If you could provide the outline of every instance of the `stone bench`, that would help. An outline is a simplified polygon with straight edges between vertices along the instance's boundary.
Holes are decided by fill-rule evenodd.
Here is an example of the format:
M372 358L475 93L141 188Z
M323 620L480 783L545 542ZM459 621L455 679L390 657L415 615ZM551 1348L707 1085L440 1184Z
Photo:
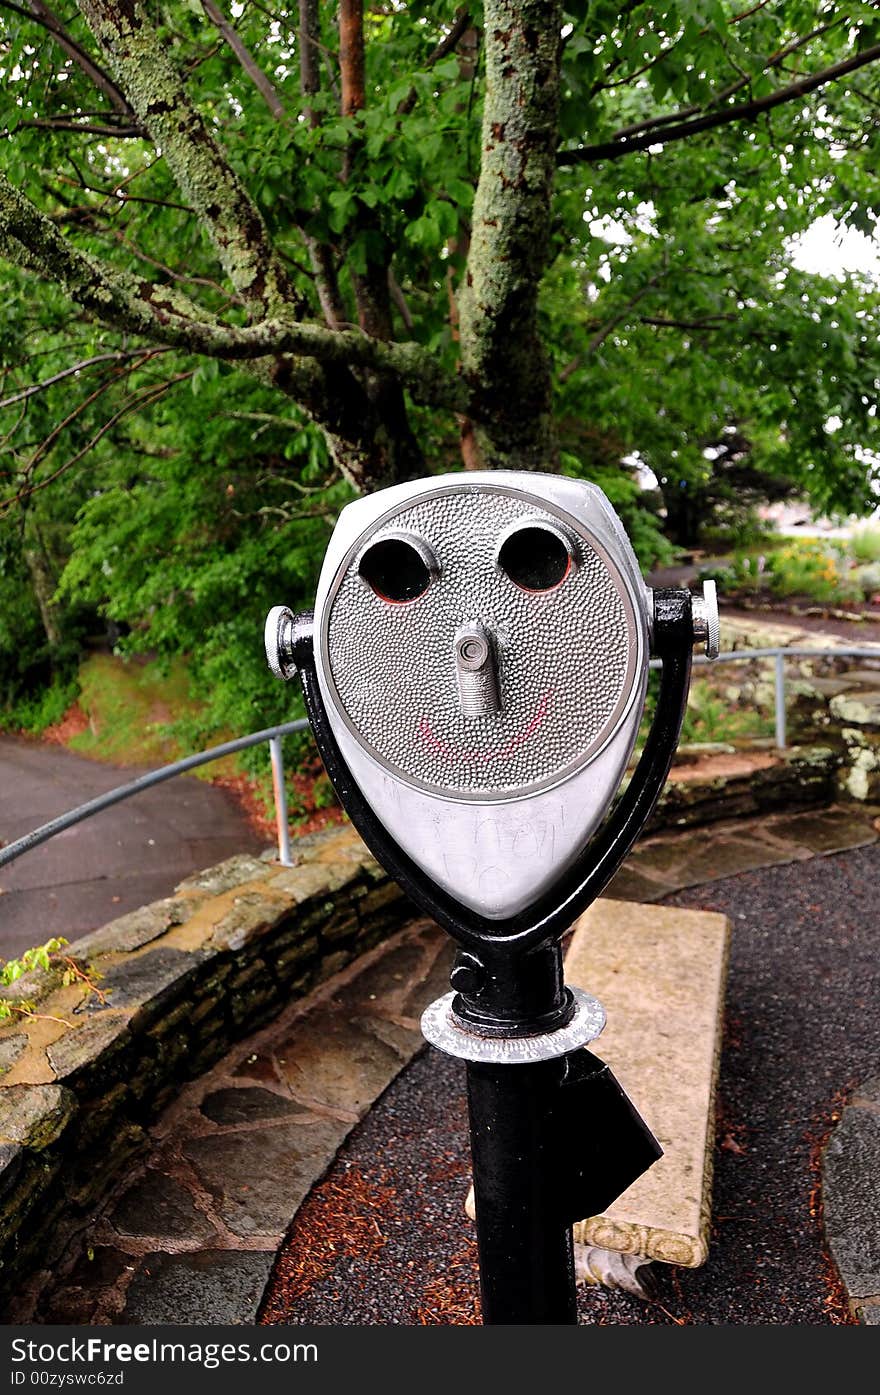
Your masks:
M597 996L607 1011L607 1025L590 1050L607 1062L662 1146L665 1155L601 1215L583 1219L573 1227L577 1280L602 1283L645 1296L636 1271L653 1260L694 1268L706 1262L708 1248L715 1125L714 1098L720 1055L730 924L724 915L602 898L577 921L565 959L566 981ZM473 1191L465 1207L473 1219Z

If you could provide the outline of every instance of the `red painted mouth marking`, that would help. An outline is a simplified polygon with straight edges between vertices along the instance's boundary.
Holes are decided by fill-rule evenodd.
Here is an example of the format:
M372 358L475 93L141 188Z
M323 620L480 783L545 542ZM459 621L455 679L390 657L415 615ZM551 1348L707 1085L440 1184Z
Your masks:
M528 724L522 731L514 735L505 746L487 750L476 749L466 750L450 746L435 734L429 718L423 715L419 720L418 733L420 737L431 750L449 760L461 764L487 763L507 757L526 742L542 725L547 713L553 693L551 688L540 695L535 712Z

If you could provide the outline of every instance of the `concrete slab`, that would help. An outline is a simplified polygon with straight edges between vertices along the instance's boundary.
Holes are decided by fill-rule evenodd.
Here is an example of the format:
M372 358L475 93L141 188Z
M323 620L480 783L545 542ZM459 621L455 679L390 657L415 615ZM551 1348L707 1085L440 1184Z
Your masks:
M210 1223L197 1209L190 1193L173 1178L153 1170L148 1170L119 1199L111 1213L112 1224L121 1236L144 1238L167 1237L177 1242L192 1241L204 1241L215 1233Z
M343 1015L332 1007L322 1013L316 1012L298 1026L286 1041L281 1040L276 1049L276 1058L295 1098L301 1102L344 1112L354 1118L360 1117L400 1069L404 1061L399 1053L368 1028L366 1017L356 1022L347 1010Z
M607 1027L591 1049L608 1064L664 1148L664 1156L600 1217L585 1218L573 1228L576 1243L691 1267L702 1265L708 1255L714 1126L714 1093L720 1055L722 1016L730 927L725 915L635 904L602 898L580 918L566 956L566 980L596 995L607 1009Z
M639 840L605 893L612 899L651 903L687 887L701 885L748 870L802 860L814 854L827 854L877 842L878 828L873 809L833 807L788 814L771 814L757 820L729 820L682 832L662 833Z
M636 854L631 854L630 859L615 875L607 889L608 895L619 900L635 902L647 902L658 901L675 889L674 882L661 881L644 874L638 861Z
M710 832L707 836L687 840L689 849L675 875L676 889L703 884L757 868L804 859L809 853L795 846L775 847L757 839L718 835L713 839Z
M181 1147L182 1155L193 1165L203 1185L215 1196L216 1211L232 1234L243 1239L263 1238L267 1244L283 1232L313 1183L322 1175L351 1126L336 1119L302 1115L295 1122L192 1138Z
M175 1325L251 1325L274 1261L274 1248L270 1251L233 1252L226 1250L206 1250L177 1255L160 1253L144 1256L128 1289L125 1307L119 1320L125 1324L142 1325L166 1324L173 1320Z
M774 836L796 844L813 854L825 854L867 845L877 841L878 832L864 812L850 809L833 808L791 815L775 816L767 819L766 828Z
M880 1325L880 1218L877 1207L877 1180L880 1175L880 1077L875 1077L857 1089L827 1143L822 1158L823 1212L827 1242L856 1314L863 1325Z
M880 668L851 669L841 676L841 680L850 685L856 685L869 688L880 689Z

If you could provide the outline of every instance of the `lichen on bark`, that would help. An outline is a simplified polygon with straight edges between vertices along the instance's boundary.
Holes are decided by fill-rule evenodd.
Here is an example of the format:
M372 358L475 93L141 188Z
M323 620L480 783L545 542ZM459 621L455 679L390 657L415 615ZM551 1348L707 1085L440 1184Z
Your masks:
M540 0L488 0L484 8L486 84L482 129L482 159L465 281L459 298L462 369L473 398L472 441L479 463L489 466L554 468L555 456L549 365L538 327L538 292L549 257L550 207L556 160L562 15L561 5Z
M223 269L256 318L304 307L292 287L283 262L274 249L260 212L192 102L174 63L168 57L158 35L146 18L143 6L128 0L122 4L101 0L78 0L80 11L106 55L111 71L156 145L160 148L179 188L211 238Z

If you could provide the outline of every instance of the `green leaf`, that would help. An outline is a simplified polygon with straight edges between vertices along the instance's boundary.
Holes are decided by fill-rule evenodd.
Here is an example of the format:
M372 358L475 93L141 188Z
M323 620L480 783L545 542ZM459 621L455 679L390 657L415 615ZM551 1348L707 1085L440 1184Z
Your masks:
M328 200L331 210L328 219L331 230L340 233L353 216L356 210L356 197L350 190L337 190L330 193Z
M470 209L473 203L474 189L472 185L461 179L454 178L446 182L446 191L452 200L465 210Z

